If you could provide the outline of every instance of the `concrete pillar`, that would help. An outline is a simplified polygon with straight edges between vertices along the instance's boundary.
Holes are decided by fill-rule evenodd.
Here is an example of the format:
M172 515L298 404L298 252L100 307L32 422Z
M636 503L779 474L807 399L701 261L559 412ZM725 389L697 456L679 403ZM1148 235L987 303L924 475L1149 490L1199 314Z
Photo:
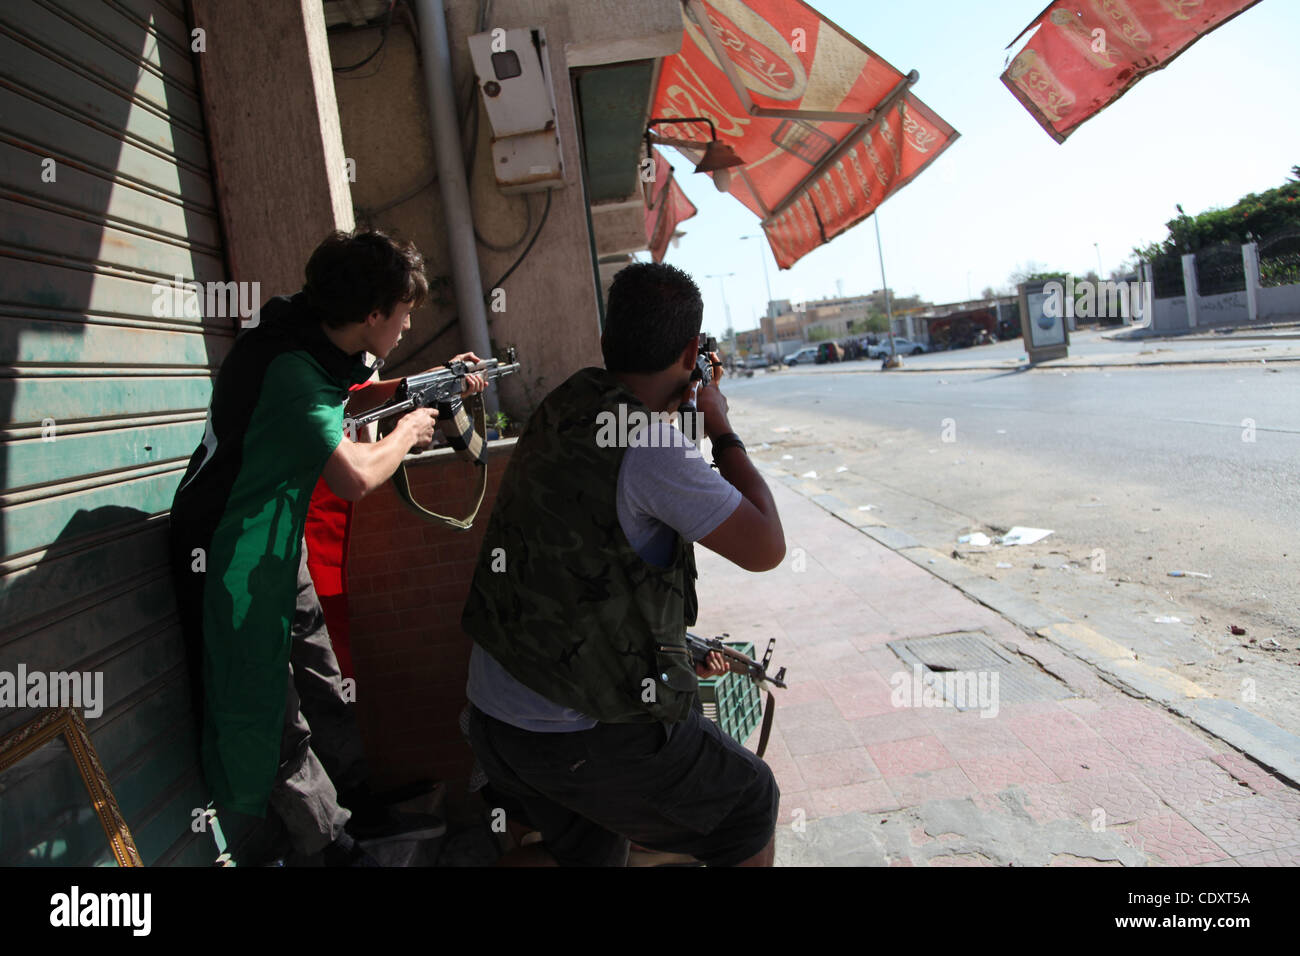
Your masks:
M1258 319L1259 311L1260 269L1257 243L1249 243L1242 246L1247 301L1248 319L1253 322Z
M1181 257L1189 329L1198 326L1198 297L1195 258L1195 254L1188 254Z
M353 228L354 220L322 7L319 0L286 0L271 4L250 0L192 0L193 27L204 29L206 50L195 56L201 78L202 100L215 170L216 189L231 277L236 281L260 281L263 297L300 290L309 254L331 230Z

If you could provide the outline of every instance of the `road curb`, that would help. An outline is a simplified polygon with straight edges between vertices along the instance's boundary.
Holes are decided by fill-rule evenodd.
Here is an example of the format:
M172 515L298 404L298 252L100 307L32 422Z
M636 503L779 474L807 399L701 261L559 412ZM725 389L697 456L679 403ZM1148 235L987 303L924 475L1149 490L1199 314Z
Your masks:
M1215 697L1200 686L1168 670L1141 661L1134 652L1085 625L1052 612L1003 585L926 546L907 533L889 527L865 513L853 509L836 496L778 468L759 464L764 474L779 481L825 511L947 583L1030 634L1041 637L1063 651L1093 667L1110 682L1135 695L1160 703L1294 784L1300 787L1300 738L1236 704Z
M1000 372L1043 371L1069 371L1079 369L1141 368L1154 367L1217 365L1259 365L1262 359L1230 358L1111 362L1064 364L1049 363L1006 365L947 366L928 368L909 368L905 366L889 369L888 373L940 374L951 372L992 371ZM838 368L827 374L857 374L882 373L878 367L865 367L844 369ZM1300 355L1267 357L1264 364L1300 362Z

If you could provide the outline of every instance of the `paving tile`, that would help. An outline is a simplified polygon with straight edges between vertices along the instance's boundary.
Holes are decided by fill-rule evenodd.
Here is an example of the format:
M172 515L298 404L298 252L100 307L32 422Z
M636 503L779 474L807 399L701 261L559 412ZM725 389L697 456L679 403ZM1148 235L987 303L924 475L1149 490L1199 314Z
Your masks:
M1288 789L1288 784L1253 761L1241 754L1234 752L1216 754L1211 759L1238 780L1245 781L1256 793L1267 794L1272 791Z
M796 757L805 755L830 751L851 749L858 746L858 742L848 722L837 715L803 722L793 726L784 726L783 731L785 740L791 754Z
M822 681L826 694L836 705L841 715L847 720L888 713L896 709L892 704L892 688L874 670L861 673L852 673L830 678Z
M1146 786L1132 773L1122 772L1114 774L1090 774L1062 783L1061 788L1077 815L1091 825L1094 821L1107 828L1123 825L1142 819L1156 817L1169 812L1156 794Z
M1025 750L1025 746L1005 722L1001 722L996 718L971 717L964 713L954 720L936 723L933 732L956 759L960 760Z
M1204 809L1186 812L1185 817L1198 829L1234 857L1292 846L1300 843L1300 816L1292 806L1272 797L1256 796L1234 801L1226 801Z
M998 865L993 861L978 853L962 853L960 854L944 854L928 857L927 865L933 867L989 867Z
M1216 753L1213 749L1192 735L1176 727L1170 726L1154 732L1131 738L1116 738L1111 742L1134 762L1149 767L1155 767L1213 757Z
M1243 866L1284 866L1293 867L1300 866L1300 845L1286 847L1243 856L1237 859L1237 863Z
M1057 781L1057 775L1027 748L1022 745L1019 751L994 753L958 760L958 765L974 785L982 792L995 792L1012 784L1053 783Z
M873 780L840 787L809 791L809 818L827 817L859 812L882 812L900 809L903 805L883 780Z
M864 746L928 735L937 727L933 712L928 710L910 708L896 710L889 713L875 715L852 721L851 726L858 741Z
M1080 814L1074 795L1059 783L1051 784L1030 784L1024 787L1024 809L1038 824L1044 824L1059 820L1080 820Z
M1226 860L1229 854L1179 814L1168 813L1136 821L1132 826L1120 831L1121 839L1128 845L1146 854L1151 862L1172 866L1191 866Z
M1101 708L1096 712L1086 717L1087 724L1100 736L1108 740L1137 737L1152 733L1164 727L1174 726L1174 721L1167 714L1151 705L1130 699L1126 699L1113 705Z
M1252 795L1252 790L1241 783L1212 759L1202 759L1145 768L1140 772L1141 780L1167 804L1179 812L1202 809L1227 800L1234 800Z
M778 714L783 713L785 708L815 701L827 699L826 689L821 681L815 678L800 680L791 679L785 689L777 689L774 694L778 704Z
M912 807L931 800L942 799L959 799L972 797L979 791L959 767L954 766L902 776L889 777L886 781L901 806Z
M1126 771L1132 772L1138 770L1138 766L1113 745L1096 738L1089 740L1041 741L1028 746L1062 780L1070 780L1089 774L1111 774Z
M811 790L820 790L849 785L881 778L881 774L863 747L803 755L794 758L803 779Z
M875 764L886 778L956 766L953 758L936 736L930 735L895 741L885 742L869 745L867 750Z
M1054 706L1036 713L1011 715L1008 719L1008 726L1016 736L1033 749L1046 743L1056 746L1073 741L1097 741L1097 734L1080 717L1059 706Z

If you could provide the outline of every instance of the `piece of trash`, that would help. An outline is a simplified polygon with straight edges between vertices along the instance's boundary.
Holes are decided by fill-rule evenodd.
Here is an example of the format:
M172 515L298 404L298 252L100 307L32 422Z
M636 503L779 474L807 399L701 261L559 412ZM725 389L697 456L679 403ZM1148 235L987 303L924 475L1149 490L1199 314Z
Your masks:
M936 564L936 559L932 558L930 558L929 560L928 558L928 563L932 564Z
M928 453L933 454L937 453L937 449L930 449L929 448Z
M858 510L863 511L869 511L874 509L876 506L868 504L866 505L858 506Z
M965 460L963 459L954 459L953 463L956 464L964 464Z
M1282 649L1283 646L1277 641L1273 638L1268 638L1265 643L1269 645L1273 648Z
M840 465L835 469L836 473L840 473L848 471L847 466Z
M768 443L764 442L759 445L760 450L769 450L773 447Z
M950 384L946 381L948 380L940 379L939 382L940 385L946 385Z
M1174 624L1181 623L1181 618L1174 616L1159 616L1153 619L1155 623L1170 624Z
M996 433L999 434L1007 434L1007 433L1006 429L997 429Z
M1207 573L1179 570L1174 570L1167 573L1169 577L1193 577L1210 579L1211 575Z
M810 470L802 475L801 477L815 479L818 477L816 470Z
M999 543L1009 546L1032 544L1054 533L1052 530L1015 526L999 539Z
M998 562L996 565L997 568L1004 569L1009 569L1013 567L1013 565L1007 562Z
M793 460L794 456L789 454L785 454L781 456L783 460Z
M1246 634L1246 630L1240 626L1234 625L1230 625L1230 632L1234 635L1238 636L1242 636Z
M970 544L974 546L987 546L992 543L990 538L985 534L981 532L966 534L961 536L957 539L960 544Z

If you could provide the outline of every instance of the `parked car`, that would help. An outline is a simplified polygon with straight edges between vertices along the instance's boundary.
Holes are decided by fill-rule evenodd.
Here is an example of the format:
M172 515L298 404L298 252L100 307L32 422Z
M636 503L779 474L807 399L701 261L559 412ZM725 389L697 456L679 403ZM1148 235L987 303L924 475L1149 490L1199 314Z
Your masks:
M769 356L763 353L756 353L750 355L744 362L745 367L751 369L756 369L765 368L772 363Z
M832 342L823 342L817 346L815 357L816 364L823 364L842 361L844 356L844 350L838 343Z
M895 352L900 355L913 355L925 353L926 349L924 345L900 336L894 336L893 341ZM869 346L868 358L880 358L888 354L890 350L890 340L886 337L882 337L878 345Z
M816 361L817 347L811 346L800 349L785 358L785 363L788 367L800 364L811 364Z

